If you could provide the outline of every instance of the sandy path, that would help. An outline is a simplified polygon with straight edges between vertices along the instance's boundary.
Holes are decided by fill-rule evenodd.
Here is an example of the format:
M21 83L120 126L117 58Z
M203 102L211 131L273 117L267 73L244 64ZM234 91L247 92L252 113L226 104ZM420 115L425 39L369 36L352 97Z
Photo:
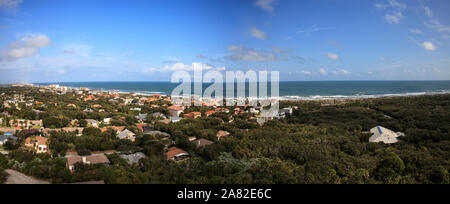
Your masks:
M9 175L5 184L48 184L50 183L46 181L42 181L28 176L24 174L17 171L10 169L5 170L5 172Z

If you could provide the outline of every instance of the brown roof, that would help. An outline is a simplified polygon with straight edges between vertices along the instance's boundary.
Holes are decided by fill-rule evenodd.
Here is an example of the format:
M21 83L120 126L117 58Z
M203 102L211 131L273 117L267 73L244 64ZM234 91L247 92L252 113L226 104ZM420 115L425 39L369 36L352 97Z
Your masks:
M202 139L198 139L194 141L193 141L196 146L199 147L205 147L205 146L213 144L213 142L206 139L200 138Z
M170 159L181 154L188 154L187 152L183 150L176 147L171 147L171 149L170 147L166 153L167 160L168 159Z
M228 136L230 133L226 131L221 130L217 132L216 137L220 138L221 137Z
M67 157L67 162L68 166L72 166L77 163L79 162L83 162L83 157L87 158L86 159L86 162L90 164L101 164L110 163L110 162L107 157L103 154L97 154L99 155L83 156L79 156Z
M36 136L36 138L35 138L37 142L38 145L47 145L47 140L49 139L41 136Z
M170 110L179 111L183 111L183 107L179 106L174 106L174 105L167 108Z

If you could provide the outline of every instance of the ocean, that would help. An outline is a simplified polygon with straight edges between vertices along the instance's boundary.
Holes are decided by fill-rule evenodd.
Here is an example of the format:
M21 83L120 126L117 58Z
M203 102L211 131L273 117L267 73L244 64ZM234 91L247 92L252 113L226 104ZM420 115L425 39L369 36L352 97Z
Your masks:
M420 95L444 93L450 93L450 81L301 81L289 82L279 82L279 95L281 99L288 100L308 100L358 98L370 98L396 96ZM147 95L153 94L170 95L172 91L179 84L167 82L62 82L58 83L36 83L39 85L57 84L74 88L85 87L92 89L111 90L122 92L132 92ZM203 84L204 91L210 84ZM270 83L268 86L270 96ZM224 92L226 86L224 84ZM248 88L248 83L246 87Z

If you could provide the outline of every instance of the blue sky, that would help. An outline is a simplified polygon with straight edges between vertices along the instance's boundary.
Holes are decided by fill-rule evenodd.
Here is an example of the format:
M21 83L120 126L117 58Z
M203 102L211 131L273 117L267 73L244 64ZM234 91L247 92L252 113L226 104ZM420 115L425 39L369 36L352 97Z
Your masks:
M446 0L250 0L122 0L95 1L81 0L0 0L0 83L29 82L96 81L168 81L174 70L191 70L199 65L205 70L231 71L238 70L280 70L280 80L446 80L450 78L450 2Z

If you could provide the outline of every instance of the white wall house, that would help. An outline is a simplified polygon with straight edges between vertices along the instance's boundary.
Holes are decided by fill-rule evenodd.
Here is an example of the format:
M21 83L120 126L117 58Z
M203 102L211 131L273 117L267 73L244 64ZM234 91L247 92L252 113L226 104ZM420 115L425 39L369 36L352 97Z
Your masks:
M388 144L390 144L398 142L398 141L397 137L402 136L404 136L405 135L401 133L397 133L393 131L388 129L381 126L377 126L373 128L369 131L373 134L372 135L369 139L369 142L382 142Z

